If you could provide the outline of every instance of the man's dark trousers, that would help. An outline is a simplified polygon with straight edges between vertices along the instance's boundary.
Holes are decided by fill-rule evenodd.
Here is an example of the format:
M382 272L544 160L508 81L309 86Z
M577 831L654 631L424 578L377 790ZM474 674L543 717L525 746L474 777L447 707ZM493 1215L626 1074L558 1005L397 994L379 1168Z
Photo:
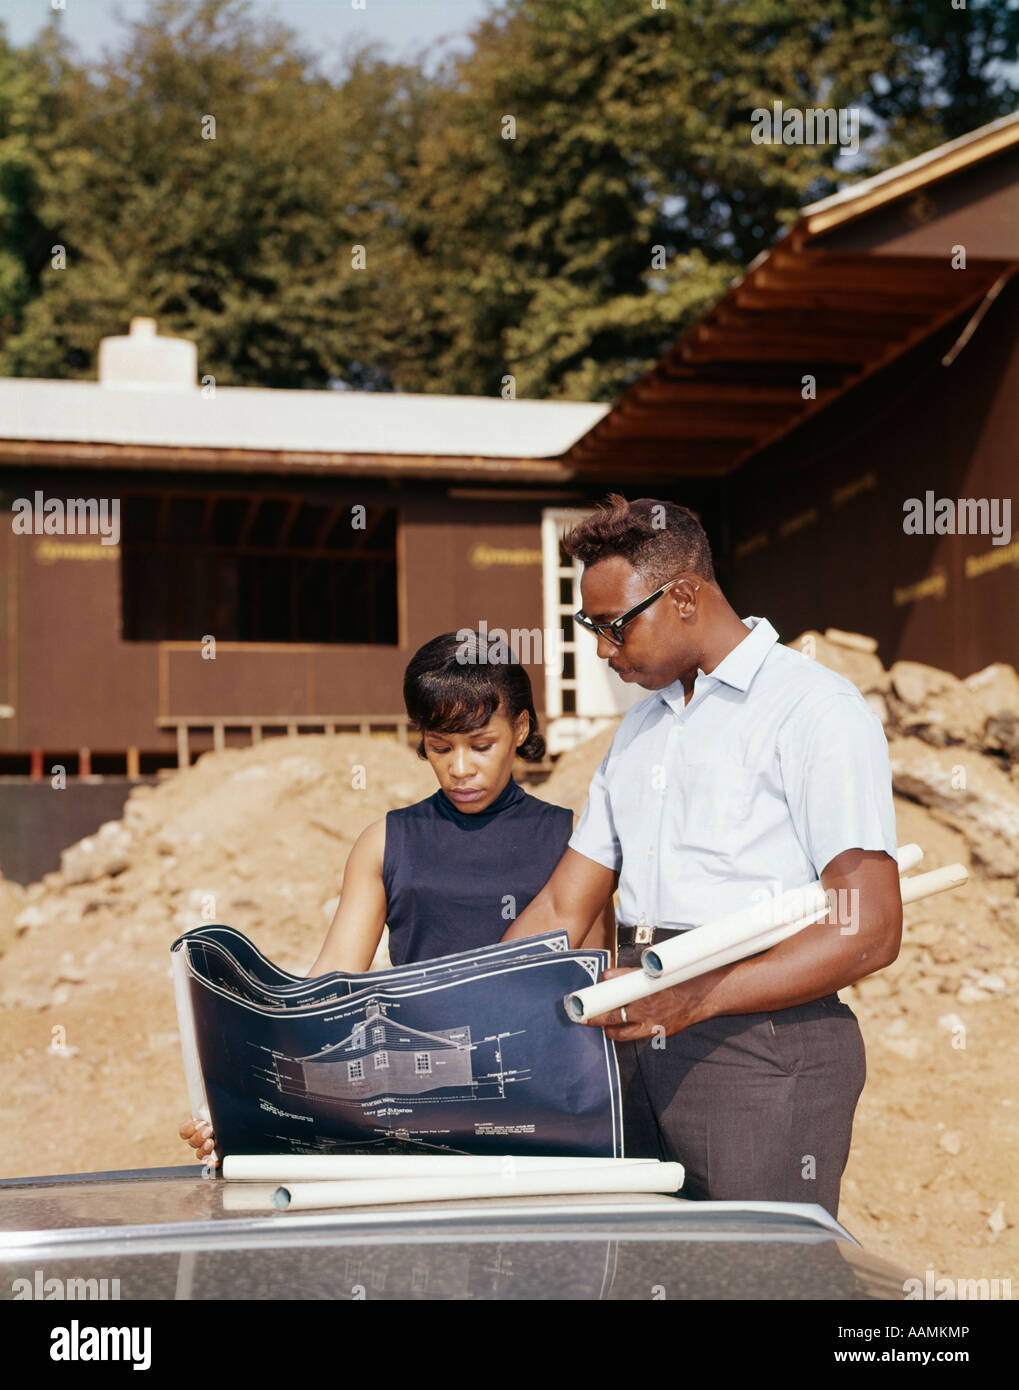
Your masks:
M864 1044L855 1014L833 994L822 999L787 1009L714 1018L667 1036L616 1045L623 1093L625 1150L627 1157L652 1157L682 1163L687 1173L681 1196L709 1200L754 1200L817 1203L837 1217L841 1178L849 1155L854 1111L866 1077ZM620 950L620 966L639 964L639 952Z

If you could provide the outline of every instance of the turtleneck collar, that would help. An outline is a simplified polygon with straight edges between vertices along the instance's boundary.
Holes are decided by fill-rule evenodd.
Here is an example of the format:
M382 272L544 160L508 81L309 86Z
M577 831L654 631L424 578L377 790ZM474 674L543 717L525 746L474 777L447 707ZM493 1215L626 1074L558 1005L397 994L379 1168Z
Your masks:
M462 811L452 802L440 787L431 799L439 813L462 828L467 830L481 828L491 817L520 803L526 794L511 776L506 786L489 806L482 810L471 812Z

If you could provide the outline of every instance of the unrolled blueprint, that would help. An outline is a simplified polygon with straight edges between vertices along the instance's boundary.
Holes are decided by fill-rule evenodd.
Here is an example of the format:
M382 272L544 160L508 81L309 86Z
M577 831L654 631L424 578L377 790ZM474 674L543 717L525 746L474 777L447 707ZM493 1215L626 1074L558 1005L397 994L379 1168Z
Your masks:
M335 972L314 979L292 976L272 964L240 933L218 924L186 933L172 947L182 1043L192 1105L207 1105L220 1154L327 1152L371 1150L624 1156L619 1081L613 1045L598 1027L576 1027L565 1014L563 996L596 981L610 961L603 950L570 950L564 932L520 939L429 961L360 975Z

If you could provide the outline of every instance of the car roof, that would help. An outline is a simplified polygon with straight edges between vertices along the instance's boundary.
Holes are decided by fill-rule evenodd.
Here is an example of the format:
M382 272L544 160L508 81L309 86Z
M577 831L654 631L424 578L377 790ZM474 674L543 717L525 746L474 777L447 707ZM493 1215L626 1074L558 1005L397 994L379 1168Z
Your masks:
M0 1262L29 1276L44 1260L46 1272L122 1279L126 1297L337 1297L336 1288L381 1286L380 1297L647 1297L648 1281L657 1270L663 1287L686 1289L679 1297L901 1297L902 1273L863 1253L851 1234L818 1205L760 1202L704 1202L657 1194L621 1193L495 1198L290 1212L274 1210L269 1201L274 1184L233 1183L190 1166L0 1180ZM501 1272L493 1293L463 1292L479 1281L487 1288L493 1268ZM250 1209L262 1188L265 1210ZM422 1294L420 1287L443 1288L445 1293ZM224 1283L247 1292L223 1294ZM182 1295L181 1270L189 1270Z
M532 1221L545 1225L558 1219L571 1224L622 1219L631 1224L639 1219L680 1231L707 1229L745 1233L821 1235L858 1244L850 1233L819 1205L765 1202L696 1202L672 1195L628 1192L459 1199L307 1211L289 1214L274 1210L269 1199L276 1184L227 1181L189 1166L52 1175L18 1179L0 1179L0 1248L20 1245L24 1235L33 1234L42 1244L88 1231L93 1238L103 1231L124 1237L143 1228L155 1230L213 1226L220 1239L267 1229L353 1229L369 1226L391 1229L412 1224L448 1226L485 1222L520 1226Z

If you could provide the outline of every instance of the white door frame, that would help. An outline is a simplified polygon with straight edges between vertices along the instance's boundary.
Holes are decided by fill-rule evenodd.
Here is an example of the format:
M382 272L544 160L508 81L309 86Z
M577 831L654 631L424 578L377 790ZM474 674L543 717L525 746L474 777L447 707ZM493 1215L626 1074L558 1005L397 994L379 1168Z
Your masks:
M598 656L595 636L578 629L571 616L581 608L580 582L583 566L579 560L561 560L559 539L566 529L595 512L596 508L547 508L542 513L543 631L562 631L564 618L569 618L566 638L561 641L559 659L545 662L545 703L549 753L562 752L599 731L637 701L647 697L648 692L622 682Z

